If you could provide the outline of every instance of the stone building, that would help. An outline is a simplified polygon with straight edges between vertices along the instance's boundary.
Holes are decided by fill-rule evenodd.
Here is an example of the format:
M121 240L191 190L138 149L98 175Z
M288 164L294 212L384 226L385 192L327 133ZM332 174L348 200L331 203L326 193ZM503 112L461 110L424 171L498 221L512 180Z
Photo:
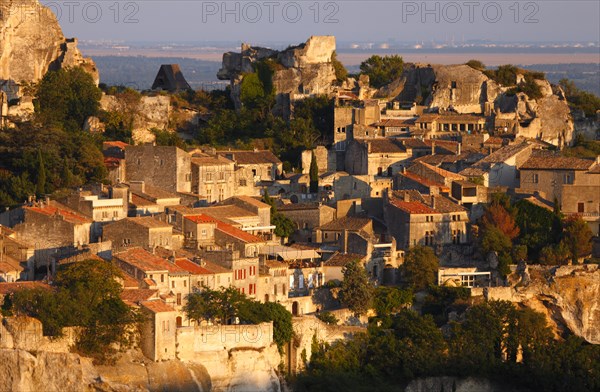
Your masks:
M377 100L369 100L360 102L360 105L340 106L334 108L334 124L332 141L334 150L341 152L345 151L348 142L354 138L354 127L366 127L379 122L381 118L381 112Z
M219 155L213 156L203 154L206 156L200 156L194 155L191 160L192 164L192 192L199 195L206 200L207 203L219 202L236 195L236 185L235 162Z
M349 142L346 150L345 165L346 173L357 175L369 175L386 176L390 177L394 174L400 172L405 165L408 159L412 157L407 151L405 147L399 140L385 138L384 139L362 140L357 139Z
M6 258L10 258L23 267L23 271L20 275L21 280L34 280L35 276L36 258L35 248L23 241L18 241L16 232L4 226L0 225L0 259Z
M113 250L117 251L133 247L140 247L147 250L152 250L156 247L164 247L168 249L176 249L181 247L176 238L174 240L173 228L170 224L151 217L138 217L132 218L131 217L108 224L104 226L103 237L104 241L111 241Z
M422 136L427 139L436 139L459 140L462 134L480 133L486 130L486 117L482 116L465 114L436 114L429 113L419 116L415 121L415 125L412 134Z
M446 198L438 195L422 196L415 192L408 191L386 196L384 202L384 214L389 233L396 239L397 249L407 249L416 245L424 245L433 247L439 255L444 245L463 244L469 240L467 236L469 220L466 209Z
M120 141L105 141L103 144L104 163L108 171L108 180L114 185L118 184L126 180L126 173L125 150L128 144Z
M188 90L192 90L190 86L184 77L178 64L164 64L160 67L152 86L152 90L162 90L174 93Z
M92 220L55 201L47 200L31 206L22 208L24 213L22 222L13 227L16 241L28 244L34 249L33 263L29 265L34 270L29 270L28 275L32 280L35 268L49 267L51 263L51 258L72 253L76 248L81 247L90 243Z
M151 186L174 193L178 192L191 193L192 174L191 176L191 158L189 154L176 146L156 146L148 144L137 146L127 146L125 150L126 169L127 181L142 181Z
M146 317L141 329L142 331L141 336L140 347L145 356L154 361L172 360L176 359L176 310L161 300L154 300L141 302L141 308Z
M181 201L181 197L177 194L148 184L143 181L131 181L125 185L129 185L129 192L130 196L128 216L139 216L154 215L163 212L166 207L171 206L179 205Z
M248 150L226 151L218 151L217 155L224 157L236 163L236 171L241 169L243 173L239 173L240 178L252 178L255 185L260 186L260 182L271 182L276 180L282 173L282 163L270 150L255 150L250 151ZM246 186L242 184L237 185L241 187Z
M278 207L278 211L288 218L292 220L296 226L296 231L289 239L301 242L312 242L313 238L312 234L314 229L332 221L335 218L336 210L329 206L319 203L303 203L301 204L286 204Z
M128 209L128 200L121 197L110 197L111 196L122 196L117 194L108 195L109 197L102 197L102 195L94 195L90 192L76 192L64 199L63 204L87 217L93 221L90 234L92 242L95 242L102 237L102 227L107 223L123 219L127 217Z
M600 214L600 156L595 160L590 160L563 156L543 151L534 153L520 168L521 190L539 192L540 196L550 202L558 202L562 213L566 215L576 215L587 221L594 234L599 236Z
M289 269L287 264L283 262L275 260L268 260L263 258L260 262L260 272L258 280L257 299L266 302L287 302L288 298L288 273Z
M345 266L351 262L356 261L364 265L366 261L366 256L361 254L345 253L336 252L328 259L323 264L323 271L325 279L325 283L332 281L337 281L342 282L344 279L343 270Z
M371 219L367 218L346 216L342 218L336 219L330 222L315 228L313 236L316 243L327 243L336 242L343 236L345 232L363 232L369 235L373 235L373 223Z
M475 183L479 183L487 187L499 187L518 188L520 183L520 174L518 169L530 156L533 150L533 146L525 141L521 143L505 146L496 151L467 168L463 170L459 173Z

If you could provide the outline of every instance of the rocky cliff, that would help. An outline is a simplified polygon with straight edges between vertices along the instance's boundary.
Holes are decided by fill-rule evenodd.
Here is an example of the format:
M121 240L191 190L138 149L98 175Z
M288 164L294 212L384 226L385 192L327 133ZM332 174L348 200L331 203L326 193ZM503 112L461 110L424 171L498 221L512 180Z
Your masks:
M50 9L42 5L36 0L3 0L0 4L0 86L6 81L13 81L19 84L23 82L29 83L39 81L48 70L54 70L64 67L81 66L89 72L98 84L99 78L98 72L95 65L91 59L84 58L77 47L77 40L65 38L57 19Z
M273 75L273 83L276 94L277 109L285 116L289 110L290 102L305 95L318 94L328 94L332 91L336 76L332 61L332 57L336 47L335 36L311 36L305 43L280 51L243 44L240 53L230 52L224 54L222 66L217 75L220 80L231 80L231 96L237 108L241 107L240 88L244 74L255 72L254 64L263 60L272 59L276 62L278 66Z
M482 114L495 121L497 126L508 122L514 124L517 136L539 139L555 145L569 144L573 139L574 125L564 93L560 87L552 86L545 80L536 80L541 92L541 98L533 99L522 93L512 94L509 87L501 86L482 72L466 65L406 64L402 77L379 90L374 97L380 98L395 99L402 101L414 101L434 111L450 111L466 114Z
M515 274L511 276L514 284L512 287L503 287L483 289L482 293L487 299L504 300L522 304L546 315L548 321L557 334L568 330L591 343L600 344L600 270L597 265L576 265L572 266L549 267L531 266L519 275Z

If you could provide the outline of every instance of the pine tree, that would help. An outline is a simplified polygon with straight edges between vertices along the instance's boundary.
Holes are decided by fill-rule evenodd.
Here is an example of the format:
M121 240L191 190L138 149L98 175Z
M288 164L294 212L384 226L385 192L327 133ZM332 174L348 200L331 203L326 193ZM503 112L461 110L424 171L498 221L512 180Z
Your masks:
M318 167L314 151L312 153L309 173L310 181L310 193L318 193L318 184L319 180L318 171Z

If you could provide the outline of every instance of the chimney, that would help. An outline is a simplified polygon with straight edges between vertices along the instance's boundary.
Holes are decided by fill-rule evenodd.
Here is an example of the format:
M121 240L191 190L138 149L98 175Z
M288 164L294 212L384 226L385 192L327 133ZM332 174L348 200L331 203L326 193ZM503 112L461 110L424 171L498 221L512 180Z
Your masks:
M410 194L408 192L404 192L403 197L404 201L406 202L410 202Z
M462 146L461 142L458 142L457 145L457 155L460 155L462 152Z
M45 207L49 207L50 205L50 198L49 196L45 196Z
M431 155L435 155L435 141L432 141L431 144Z
M431 208L435 210L436 206L435 197L433 194L431 197Z

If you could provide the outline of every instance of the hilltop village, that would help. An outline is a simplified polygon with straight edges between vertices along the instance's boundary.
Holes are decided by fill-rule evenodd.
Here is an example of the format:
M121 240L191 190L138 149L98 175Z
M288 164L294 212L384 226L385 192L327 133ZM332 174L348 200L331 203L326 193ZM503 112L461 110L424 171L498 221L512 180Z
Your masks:
M279 151L263 146L245 148L206 143L162 143L160 137L182 131L170 129L176 114L188 133L200 129L215 116L216 110L181 108L172 98L190 89L178 65L164 65L158 72L152 93L143 94L131 120L132 138L109 138L106 118L86 117L83 132L101 138L101 159L106 175L103 181L89 181L51 193L34 190L26 199L0 213L0 300L27 289L53 290L61 270L85 261L109 263L118 269L119 299L145 316L138 346L148 361L203 361L213 363L210 373L227 363L221 352L234 352L272 349L274 321L258 324L250 342L235 337L242 325L239 318L200 320L191 316L188 300L196 293L232 289L252 301L281 304L291 315L296 327L311 319L316 323L277 353L259 354L271 358L250 381L239 381L258 368L231 369L213 376L213 386L227 390L235 384L270 390L279 361L291 372L302 370L311 351L311 339L319 336L331 342L366 328L368 311L339 294L349 270L358 265L370 288L411 287L417 292L430 286L467 288L468 297L483 300L506 300L543 312L556 335L569 331L591 343L600 344L597 261L600 256L600 155L574 153L584 139L596 138L599 118L572 111L563 88L551 85L540 75L515 68L503 68L514 82L475 63L460 65L405 64L395 79L382 84L365 73L357 76L340 75L333 37L312 37L305 43L280 51L243 45L240 53L225 53L218 78L231 81L228 98L237 112L265 97L248 92L251 77L274 99L268 114L293 124L302 103L321 98L328 102L326 132L293 151ZM14 71L0 50L0 77L16 88L0 93L0 126L11 129L34 118L34 100L16 80L40 81L44 76L38 69ZM46 340L34 322L32 334L24 336L7 315L0 329L0 347L32 349L28 336ZM81 57L74 40L63 40L60 69L83 68L97 85L99 79L92 61ZM564 286L540 286L576 275L591 282L579 298ZM126 96L104 91L99 101L103 111L123 109ZM416 264L417 270L426 271L425 284L416 283L415 248L433 256L434 265ZM206 325L230 324L234 338L206 337ZM61 353L67 349L48 340L44 349ZM535 219L547 219L560 227L555 233ZM346 328L329 331L327 323ZM42 157L36 169L44 170ZM56 62L44 65L50 71Z

